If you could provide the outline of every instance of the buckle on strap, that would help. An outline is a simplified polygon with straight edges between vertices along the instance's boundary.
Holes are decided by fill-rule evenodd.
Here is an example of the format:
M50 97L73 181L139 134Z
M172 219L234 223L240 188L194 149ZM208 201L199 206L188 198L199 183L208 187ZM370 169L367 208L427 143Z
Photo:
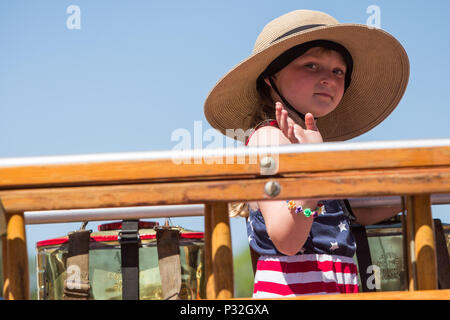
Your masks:
M70 298L76 298L83 299L83 298L87 299L89 296L89 291L91 287L89 281L71 279L69 280L65 280L64 283L64 291L65 297Z
M138 226L139 220L124 220L122 223L122 229L123 230L119 231L118 237L118 241L122 244L135 244L139 243L140 239L138 228Z

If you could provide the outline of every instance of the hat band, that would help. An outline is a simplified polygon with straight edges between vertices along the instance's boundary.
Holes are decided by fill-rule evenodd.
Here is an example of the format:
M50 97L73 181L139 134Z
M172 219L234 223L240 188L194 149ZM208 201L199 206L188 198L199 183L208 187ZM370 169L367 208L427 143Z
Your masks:
M303 31L309 29L321 26L325 26L325 24L313 24L309 25L306 25L295 28L291 30L280 36L271 42L272 43L290 35L295 33Z

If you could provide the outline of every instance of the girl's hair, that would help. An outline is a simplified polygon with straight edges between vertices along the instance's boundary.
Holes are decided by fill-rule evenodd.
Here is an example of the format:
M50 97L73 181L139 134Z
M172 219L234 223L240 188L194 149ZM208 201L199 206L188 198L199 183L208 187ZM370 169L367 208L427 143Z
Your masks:
M274 102L271 96L270 91L270 87L265 83L263 78L259 77L257 81L257 90L259 94L258 108L255 108L255 111L251 118L250 125L251 128L255 128L259 124L264 121L270 119L275 119L275 113ZM229 203L229 218L238 217L248 217L249 213L248 203L242 202L236 202L232 203Z
M247 217L249 216L249 212L248 203L240 202L239 203L235 202L236 203L229 203L228 208L229 212L229 216L230 218L239 217Z
M259 107L255 109L252 119L250 123L251 127L254 128L263 121L270 119L275 119L275 112L274 101L271 94L270 88L265 82L263 77L259 77L256 84L257 90L259 94L259 99L258 103Z

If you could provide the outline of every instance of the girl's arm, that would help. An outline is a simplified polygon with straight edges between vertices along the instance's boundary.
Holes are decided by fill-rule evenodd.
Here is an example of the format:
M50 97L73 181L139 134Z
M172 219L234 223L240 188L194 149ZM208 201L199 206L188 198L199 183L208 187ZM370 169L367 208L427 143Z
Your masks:
M396 215L402 211L401 205L396 205L398 206L380 207L358 208L351 208L356 218L356 223L366 226L367 225L372 225L380 222L390 218Z
M359 208L351 208L357 219L356 223L363 225L368 225L375 224L382 221L394 216L402 211L401 206L391 206L389 207ZM297 143L301 142L297 138L293 129L294 125L294 121L289 117L287 111L283 107L281 103L277 102L276 107L276 119L283 135L283 141L287 141L293 143Z
M268 234L278 251L287 255L294 255L300 251L309 235L313 219L312 217L307 218L302 214L295 214L289 209L285 200L276 200L274 201L258 201L257 203L264 218ZM290 144L291 143L278 128L267 126L259 129L253 134L247 146L254 146ZM317 205L317 201L313 200L300 200L292 199L299 205L305 208L315 209Z

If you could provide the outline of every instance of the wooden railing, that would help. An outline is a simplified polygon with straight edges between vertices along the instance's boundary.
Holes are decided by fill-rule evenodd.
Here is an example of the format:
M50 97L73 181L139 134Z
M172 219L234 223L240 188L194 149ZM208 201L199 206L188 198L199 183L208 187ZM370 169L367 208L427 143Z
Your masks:
M207 285L207 297L213 299L233 298L233 269L229 220L227 203L253 200L303 198L331 199L336 198L405 195L407 208L406 235L409 244L407 248L409 265L409 290L437 290L436 252L431 211L430 194L450 193L450 139L441 140L364 143L326 143L318 145L294 145L269 148L240 148L233 151L215 150L180 152L158 152L0 159L0 199L6 212L7 234L3 240L4 297L10 299L27 299L29 286L24 212L29 211L184 204L205 204L205 234ZM448 290L438 290L436 294L448 294Z

